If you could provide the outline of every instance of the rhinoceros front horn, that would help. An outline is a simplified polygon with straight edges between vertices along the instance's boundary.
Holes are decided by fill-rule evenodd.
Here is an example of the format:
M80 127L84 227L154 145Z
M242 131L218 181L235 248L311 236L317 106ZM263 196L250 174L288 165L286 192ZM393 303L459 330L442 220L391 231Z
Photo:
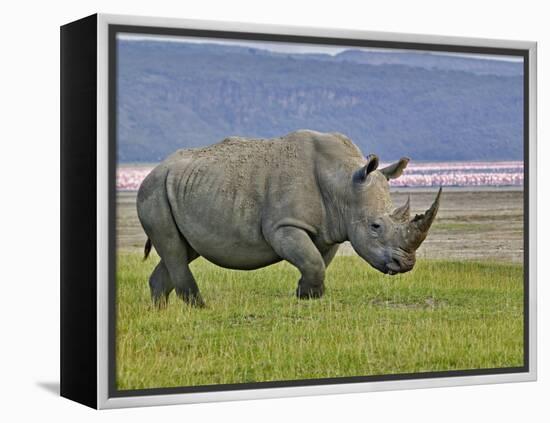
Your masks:
M408 248L415 251L425 239L438 211L442 189L440 188L436 197L432 205L426 212L420 215L416 215L408 224L407 237L406 243Z

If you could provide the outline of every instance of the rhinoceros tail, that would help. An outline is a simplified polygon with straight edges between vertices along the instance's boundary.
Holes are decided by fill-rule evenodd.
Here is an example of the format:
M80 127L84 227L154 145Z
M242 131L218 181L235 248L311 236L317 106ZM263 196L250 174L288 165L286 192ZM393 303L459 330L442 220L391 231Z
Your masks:
M144 249L144 254L143 261L145 261L148 257L150 253L152 246L151 240L148 238L145 244Z

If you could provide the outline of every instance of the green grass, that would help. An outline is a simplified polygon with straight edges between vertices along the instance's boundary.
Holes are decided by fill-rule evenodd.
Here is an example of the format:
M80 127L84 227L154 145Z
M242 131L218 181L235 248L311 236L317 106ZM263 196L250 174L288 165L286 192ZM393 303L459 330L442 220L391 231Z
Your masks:
M336 257L327 272L325 297L320 300L302 301L295 298L294 293L299 274L290 264L282 263L251 272L225 270L199 258L191 266L208 307L203 310L186 306L172 293L168 307L159 311L151 305L147 280L159 257L154 256L144 263L138 253L119 253L117 268L117 312L116 373L118 390L301 379L521 366L523 362L523 308L522 265L441 261L419 261L412 272L392 277L381 274L357 257Z

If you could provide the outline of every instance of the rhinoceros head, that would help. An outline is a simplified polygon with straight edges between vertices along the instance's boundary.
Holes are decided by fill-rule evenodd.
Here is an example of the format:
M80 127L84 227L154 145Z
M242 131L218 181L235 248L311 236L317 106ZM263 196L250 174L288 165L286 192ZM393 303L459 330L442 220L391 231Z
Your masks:
M410 197L402 207L394 208L390 197L389 180L400 176L408 163L409 159L403 158L397 162L385 168L378 170L378 158L374 155L368 155L366 165L354 172L351 192L352 198L349 218L352 224L348 226L348 236L351 243L358 254L376 269L384 273L393 274L406 272L412 269L416 261L415 253L417 249L425 239L438 211L441 193L440 189L431 207L423 214L410 218Z

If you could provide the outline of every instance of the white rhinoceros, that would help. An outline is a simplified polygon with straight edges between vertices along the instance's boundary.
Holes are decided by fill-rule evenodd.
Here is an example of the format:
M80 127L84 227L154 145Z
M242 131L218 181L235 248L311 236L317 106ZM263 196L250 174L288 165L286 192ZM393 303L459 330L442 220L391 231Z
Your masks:
M365 158L359 149L345 135L301 130L279 138L269 139L251 139L231 137L209 147L179 150L153 169L140 186L137 199L138 216L148 237L145 249L145 259L154 245L161 259L149 280L153 300L160 305L165 303L172 288L186 302L199 306L204 304L189 266L190 262L200 256L222 267L234 269L257 269L286 259L301 271L297 292L299 298L311 298L323 296L325 271L343 241L349 241L359 256L381 272L392 274L410 271L415 263L415 251L425 238L438 210L441 188L432 206L423 214L409 219L409 201L397 210L392 206L388 180L400 176L409 161L406 157L385 168L377 170L378 158L373 154Z

